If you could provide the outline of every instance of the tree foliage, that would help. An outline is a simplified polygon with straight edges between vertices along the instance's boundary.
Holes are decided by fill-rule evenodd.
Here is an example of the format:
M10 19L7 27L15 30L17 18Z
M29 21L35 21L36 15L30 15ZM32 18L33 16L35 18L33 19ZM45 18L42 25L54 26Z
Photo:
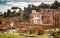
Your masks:
M58 9L60 7L60 3L57 1L55 1L51 6L52 9Z
M57 32L53 32L51 35L54 37L52 38L60 38L60 31L55 31Z
M42 3L37 7L42 8L49 8L50 6L50 5Z
M7 17L11 17L18 16L22 13L18 13L15 11L10 12L12 11L8 9L7 12L4 12L4 17L6 18Z
M12 7L10 8L14 10L19 9L19 7Z
M27 8L24 8L23 20L24 18L26 20L27 18L28 20L32 10L36 10L37 12L41 9L39 8L48 9L58 9L60 7L60 3L57 1L54 2L54 3L50 5L51 4L47 4L41 3L40 5L36 6L32 4L31 5L29 4Z

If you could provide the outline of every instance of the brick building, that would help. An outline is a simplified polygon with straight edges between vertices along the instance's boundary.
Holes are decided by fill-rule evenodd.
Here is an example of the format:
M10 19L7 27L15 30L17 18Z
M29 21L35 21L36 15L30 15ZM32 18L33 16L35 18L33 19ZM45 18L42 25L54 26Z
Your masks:
M30 16L31 23L36 24L41 24L39 25L48 24L52 24L51 20L52 21L53 20L53 16L52 15L53 11L50 9L44 9L43 11L43 9L39 12L34 11L36 10L32 10L32 12Z
M42 13L38 12L37 12L34 10L32 10L32 13L30 15L31 24L42 24Z
M40 27L43 27L44 29L57 28L60 27L60 17L59 16L60 16L60 9L40 9L40 11L38 12L34 10L32 10L32 13L30 14L30 19L26 21L23 22L21 22L21 16L13 17L12 18L2 18L2 24L0 25L0 29L6 29L9 28L10 26L13 26L13 25L16 26L17 28L22 28L20 30L23 30L24 31L23 29L25 28L25 31L27 30L27 31L32 30L33 33L33 30L36 31L37 27L39 27L38 29L41 30ZM28 27L32 27L32 28L28 28ZM38 30L37 31L38 32ZM34 28L34 29L33 29Z
M59 18L60 14L59 16L60 12L59 14L60 10L60 9L40 9L40 11L38 13L36 10L32 10L32 12L30 16L30 20L31 24L35 24L43 26L43 27L48 29L49 28L56 28L60 27L60 16Z

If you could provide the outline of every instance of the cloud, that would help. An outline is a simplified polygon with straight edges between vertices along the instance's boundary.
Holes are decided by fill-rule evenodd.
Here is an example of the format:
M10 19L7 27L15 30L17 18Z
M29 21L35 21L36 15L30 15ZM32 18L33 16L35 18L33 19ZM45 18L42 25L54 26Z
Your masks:
M11 6L16 6L21 8L24 9L24 7L28 7L28 4L33 4L37 6L41 3L35 2L37 3L33 3L29 2L30 3L24 2L8 2L7 4Z
M0 4L1 9L0 7L1 10L0 11L4 12L5 11L8 9L9 9L14 6L19 7L23 10L24 10L24 7L28 7L28 4L33 4L37 6L41 4L42 2L7 2L7 5L1 6ZM51 4L53 3L53 2L44 2L44 3L48 4L46 3ZM4 7L4 11L3 9Z
M16 6L22 8L24 11L24 7L28 7L28 4L33 4L37 6L42 3L51 4L52 4L54 0L6 0L4 1L8 1L3 4L7 3L7 7L6 5L2 6L0 4L0 8L1 10L0 11L4 12L5 11L8 9L9 9L14 6ZM3 9L4 7L4 11ZM58 0L58 1L59 1L60 0ZM10 2L9 3L9 1L10 1ZM38 3L38 1L39 1L39 2Z
M7 4L11 6L19 7L23 9L25 9L23 8L28 6L28 3L24 2L8 2Z
M56 0L8 0L6 1L10 1L21 2L54 2ZM57 0L59 1L60 1L60 0Z
M18 2L54 2L55 0L4 0L2 1L7 1ZM58 1L60 2L60 0L56 0Z

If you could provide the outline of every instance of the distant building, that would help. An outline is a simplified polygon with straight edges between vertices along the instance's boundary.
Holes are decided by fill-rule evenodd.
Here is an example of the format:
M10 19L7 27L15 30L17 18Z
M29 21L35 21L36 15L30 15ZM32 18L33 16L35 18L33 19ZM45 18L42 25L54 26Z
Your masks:
M36 10L32 10L32 12L30 16L31 22L31 24L42 24L42 14L39 12L34 11Z
M36 24L40 25L47 24L52 24L51 20L52 21L53 20L52 15L52 10L50 9L44 9L46 10L42 9L41 10L40 12L36 12L36 10L32 10L32 12L30 16L31 22L31 24Z
M43 25L41 26L45 28L43 29L47 28L45 29L53 28L60 27L60 10L58 9L40 9L40 11L38 13L36 10L32 10L32 13L30 15L30 19L29 19L26 21L21 21L22 19L21 20L22 16L23 15L14 17L11 18L9 17L7 18L3 18L2 16L2 25L0 25L0 28L9 27L10 25L13 26L13 25L17 27L18 29L18 27L21 28L26 28L26 26L29 27L27 26L32 26L32 27L36 25L38 26Z

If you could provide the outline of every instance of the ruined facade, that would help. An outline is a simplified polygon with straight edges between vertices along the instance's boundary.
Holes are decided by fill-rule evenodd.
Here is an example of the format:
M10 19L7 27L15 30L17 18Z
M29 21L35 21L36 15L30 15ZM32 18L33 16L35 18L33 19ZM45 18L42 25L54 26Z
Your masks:
M2 24L0 24L0 29L7 29L11 26L16 26L17 28L21 28L20 31L22 31L27 32L31 30L34 34L34 32L39 32L37 31L41 30L40 26L41 28L42 26L42 31L45 32L43 30L46 29L59 28L60 26L60 9L40 9L40 11L38 12L34 10L32 10L32 13L30 15L30 19L26 21L21 22L21 16L14 17L10 18L2 18ZM30 27L31 27L31 28L30 29ZM36 30L37 29L39 30Z
M32 12L30 16L30 20L31 24L36 24L44 27L44 29L47 28L45 29L54 28L59 28L60 26L60 16L59 18L60 14L59 16L60 12L59 14L60 10L60 9L40 9L40 11L38 13L36 10L32 10Z
M53 11L49 9L45 9L44 11L43 8L40 12L36 12L36 10L32 10L32 12L30 16L31 22L33 24L39 24L37 25L41 24L39 25L48 24L52 24L53 16L52 15Z

